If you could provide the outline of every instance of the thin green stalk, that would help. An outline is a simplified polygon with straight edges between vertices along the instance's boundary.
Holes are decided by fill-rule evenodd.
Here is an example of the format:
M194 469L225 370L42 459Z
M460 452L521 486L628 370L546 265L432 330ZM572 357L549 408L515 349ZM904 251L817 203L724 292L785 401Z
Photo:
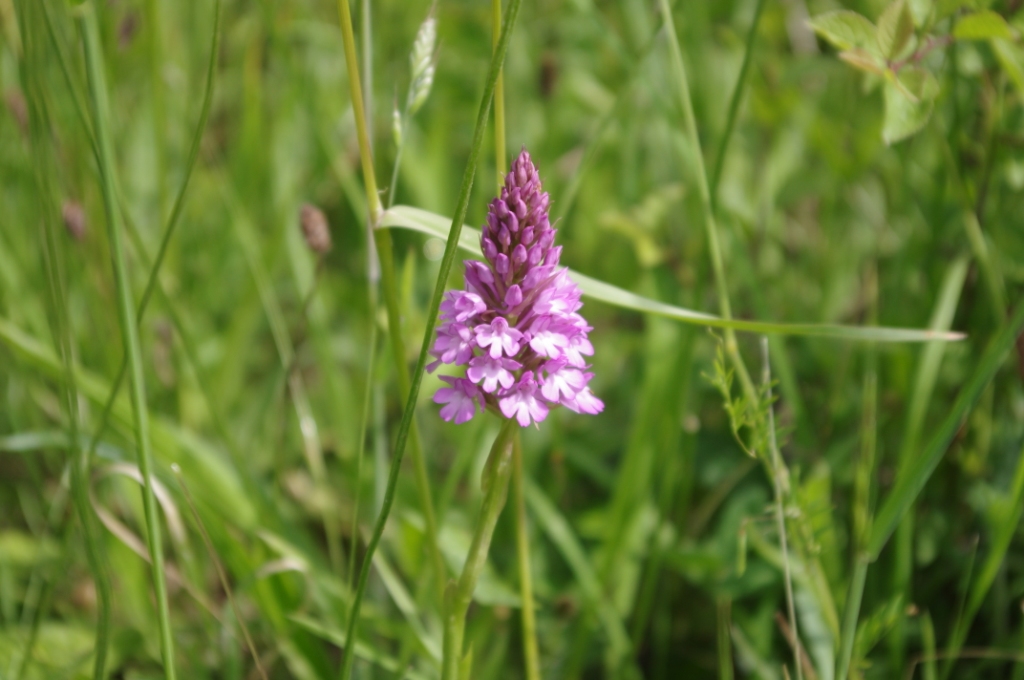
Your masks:
M858 554L855 560L853 572L851 576L848 596L846 602L844 619L842 628L836 674L837 680L847 680L850 671L854 642L866 578L868 563L868 557L864 554Z
M729 632L731 625L731 599L726 596L719 596L716 601L717 607L716 626L717 636L718 674L719 680L733 680L734 674L731 645L731 638Z
M21 22L21 34L25 36L22 78L27 95L30 123L30 140L33 153L36 185L42 216L44 246L43 250L54 335L63 370L62 404L68 424L70 451L71 486L77 514L81 523L86 556L97 594L97 614L93 666L93 680L103 680L106 676L106 661L109 645L111 586L88 497L89 461L79 439L78 391L73 369L73 337L68 314L65 274L57 243L55 214L50 179L52 168L51 158L44 142L48 134L44 101L39 82L34 76L42 56L38 42L39 32L28 28L29 12L39 12L38 4L20 3L18 15ZM41 620L42 607L38 607L33 615L29 641L24 647L16 680L22 677L29 663ZM52 578L43 597L48 601L53 587Z
M459 581L449 583L445 596L443 651L441 680L459 680L459 666L463 658L463 644L466 616L478 578L486 562L495 526L505 503L512 469L513 441L518 425L513 419L505 419L492 447L483 475L484 497L469 551Z
M668 35L672 58L672 65L677 81L687 135L690 141L697 182L704 216L704 225L709 247L719 304L719 312L723 319L732 320L732 315L723 261L709 185L685 68L682 57L681 49L675 29L668 0L658 0ZM735 333L731 328L726 328L724 332L725 346L745 394L752 404L756 399L757 392L740 354Z
M352 544L349 553L349 564L347 572L348 589L351 590L355 572L357 547L359 539L359 531L358 527L362 469L365 452L368 428L372 406L372 397L375 380L376 346L377 342L376 295L375 287L371 284L369 288L370 330L368 341L367 370L359 432L354 476L353 512L350 533Z
M152 456L144 377L139 337L123 246L121 217L117 197L118 187L109 122L108 96L98 28L93 5L87 4L82 6L78 21L83 38L90 95L100 157L100 170L109 239L111 246L122 338L128 358L135 440L140 471L143 477L143 499L147 546L150 556L156 601L161 653L166 680L175 680L173 641L164 570L164 561L159 514L153 489L152 470Z
M934 342L926 345L921 354L908 404L906 421L898 458L900 467L907 465L917 455L927 407L932 398L939 370L945 350L945 343ZM969 261L966 255L951 263L947 269L928 327L936 332L950 329L967 272ZM893 585L895 591L903 594L905 602L912 602L911 581L913 569L913 557L914 513L909 511L897 527L895 539ZM905 652L904 648L906 617L899 617L893 631L891 653L895 668L904 668Z
M198 157L202 139L211 108L216 70L216 58L219 51L221 0L215 0L214 6L213 29L201 110L190 148L184 176L162 236L159 247L136 311L136 323L140 325L149 302L158 282L158 277L183 210L185 198ZM88 453L89 458L95 455L96 449L108 423L110 414L128 369L128 357L125 355L103 409L95 432L90 443ZM92 138L92 130L83 108L79 106L78 111L82 118L81 122L99 155L99 145ZM75 94L77 90L71 78L70 70L64 63L63 53L58 49L58 54L61 59L63 72L70 90Z
M428 316L422 344L396 440L383 506L377 520L361 566L346 632L346 640L350 641L349 648L345 650L340 676L344 680L349 679L354 661L354 647L359 612L373 556L384 530L393 502L404 451L408 441L427 357L437 320L436 312ZM465 219L494 89L522 0L510 0L498 48L492 58L477 116L470 152L437 281L428 310L438 310L457 253L459 236ZM381 212L366 135L365 121L360 123L361 100L348 0L339 0L347 66L353 93L353 107L356 111L357 131L360 138L360 149L373 221L377 225ZM396 337L399 329L393 325L391 335ZM387 234L387 230L377 229L376 234ZM385 255L382 249L381 256L383 262Z
M507 170L506 157L506 143L503 70L499 70L494 92L494 120L496 181L499 194L503 183L503 177ZM492 0L492 51L497 52L501 29L501 0Z
M512 481L515 507L517 557L520 585L521 608L525 671L526 680L537 680L541 679L534 606L529 542L524 488L521 437L517 429L513 439L513 460Z
M766 0L757 0L752 21L747 34L742 65L730 98L726 124L721 141L719 144L709 186L709 193L712 211L717 211L717 192L723 170L726 153L734 130L750 64L752 59L753 49L760 20Z
M784 582L788 617L793 639L794 666L797 680L802 680L803 676L801 659L802 653L802 645L800 640L793 593L791 568L789 557L787 533L785 519L784 498L788 491L788 473L784 467L777 443L772 394L768 339L762 335L761 344L763 363L763 383L768 404L767 415L768 440L770 453L771 474L775 499L775 517L779 536L784 575Z
M389 335L402 399L409 399L412 382L408 372L404 341L401 334L401 315L391 236L387 230L377 229L383 210L377 187L370 138L361 82L350 9L348 0L338 0L339 13L351 96L369 211L369 225L377 250L382 288L389 324ZM416 483L421 499L427 531L427 543L441 590L445 577L444 563L439 550L437 525L431 497L429 480L417 429L413 423L410 449L414 465ZM392 464L392 470L396 472L402 456L398 454ZM377 264L371 260L371 273Z
M167 130L165 104L165 94L161 70L162 44L160 32L161 22L159 7L160 0L146 0L145 8L147 29L150 87L152 88L151 95L152 116L154 132L154 143L151 148L154 155L154 164L156 169L160 216L160 222L166 213L168 190L165 147Z

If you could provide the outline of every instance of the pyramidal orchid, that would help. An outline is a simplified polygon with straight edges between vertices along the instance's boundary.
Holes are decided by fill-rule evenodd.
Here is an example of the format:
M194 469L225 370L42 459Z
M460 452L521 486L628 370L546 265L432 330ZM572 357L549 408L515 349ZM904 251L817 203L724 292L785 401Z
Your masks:
M579 313L581 292L559 263L561 246L553 246L557 230L549 222L550 196L542 190L540 178L528 152L524 148L513 163L498 197L491 202L480 242L486 262L465 261L465 290L447 291L441 305L437 336L430 354L436 359L427 368L431 372L443 364L467 367L464 377L440 376L446 384L435 393L434 402L443 405L440 414L443 420L464 423L486 408L516 421L523 427L544 421L551 409L561 405L579 413L597 414L605 407L587 386L592 377L585 357L594 353L587 334L592 329Z

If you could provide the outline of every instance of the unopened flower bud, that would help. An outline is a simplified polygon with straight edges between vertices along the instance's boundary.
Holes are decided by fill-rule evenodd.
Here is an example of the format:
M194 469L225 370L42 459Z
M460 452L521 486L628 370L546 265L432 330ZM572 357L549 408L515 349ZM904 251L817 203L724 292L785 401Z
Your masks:
M86 235L87 225L86 214L81 204L73 200L64 201L62 208L62 217L65 227L74 240L78 241L82 241Z
M313 251L321 255L327 253L331 248L332 244L328 221L322 210L312 204L304 204L300 211L300 225L307 244Z

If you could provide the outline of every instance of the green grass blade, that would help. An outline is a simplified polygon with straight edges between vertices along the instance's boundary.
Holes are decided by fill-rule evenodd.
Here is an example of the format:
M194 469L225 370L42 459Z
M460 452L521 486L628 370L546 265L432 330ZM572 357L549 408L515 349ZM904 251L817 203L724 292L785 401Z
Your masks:
M594 610L605 631L610 644L608 652L612 660L612 666L616 668L630 652L632 645L623 622L602 589L596 570L575 535L568 521L555 505L533 481L527 478L524 485L526 501L539 525L555 545L572 570L585 598Z
M726 124L722 139L719 144L709 183L709 193L712 209L717 209L717 192L720 182L725 162L725 157L734 131L740 103L745 87L747 75L752 57L754 44L761 17L766 0L757 0L752 20L746 39L742 64L733 90L730 99Z
M928 343L922 351L909 401L906 424L899 454L900 466L907 465L918 451L921 432L927 407L933 395L934 387L945 350L945 343ZM965 255L952 262L947 269L929 325L930 330L947 331L951 326L966 276L969 262ZM912 512L908 512L897 527L893 587L904 595L904 601L912 602L910 590L914 525ZM906 618L897 621L892 637L894 666L898 668L903 667L904 653L903 647L904 643Z
M437 320L437 313L456 255L460 234L467 211L472 187L497 77L501 69L522 0L510 0L503 23L502 33L492 58L475 124L473 138L454 217L451 222L446 247L431 300L421 349L398 431L382 509L375 524L360 570L346 632L346 639L355 640L360 608L368 577L373 554L382 536L393 502L402 460L409 436L427 358ZM345 680L351 676L354 654L346 653L343 660L340 677ZM368 165L372 174L372 163L364 157L364 168ZM349 16L342 17L350 22ZM396 327L392 332L400 332Z
M728 329L760 334L820 337L866 342L917 342L961 340L965 337L962 333L944 331L866 326L861 327L830 324L780 323L727 319L650 299L570 270L570 275L587 297L618 307L665 317L700 326ZM444 239L448 235L447 218L424 210L407 206L395 206L383 214L379 227L396 227L409 229ZM459 234L458 247L469 253L480 257L480 231L466 225Z
M960 392L952 408L938 427L922 454L899 472L895 486L876 516L868 546L868 552L872 559L877 558L899 521L905 515L939 463L957 430L995 374L1024 324L1024 301L1020 301L1007 321L990 343L970 378Z
M111 600L111 584L106 561L98 535L93 512L89 501L90 459L79 438L78 388L73 369L74 342L68 307L66 276L63 259L58 245L57 222L51 179L54 168L48 139L49 128L40 70L42 63L41 32L28 22L38 23L38 14L46 12L45 3L20 3L19 10L25 53L21 63L23 84L28 97L31 148L36 161L34 165L38 202L42 212L43 259L47 277L51 324L62 369L62 408L67 421L67 438L70 449L71 488L77 516L80 522L87 561L96 591L96 632L93 655L93 679L105 679L109 643ZM24 647L16 680L21 678L31 658L40 619L35 615L29 642Z
M90 94L100 156L101 182L106 213L108 237L112 248L119 320L131 378L131 398L139 468L145 481L143 495L147 548L150 554L160 636L160 648L166 680L175 680L174 645L170 620L159 514L153 489L152 456L141 347L122 240L123 229L118 198L118 184L110 128L109 101L97 20L92 5L84 5L78 20L84 43Z
M970 588L962 616L958 618L957 623L947 645L947 653L950 658L956 658L959 654L974 619L993 583L1008 551L1011 542L1024 512L1024 447L1018 456L1018 462L1008 499L1004 499L1000 504L998 519L995 523L991 547L977 575Z

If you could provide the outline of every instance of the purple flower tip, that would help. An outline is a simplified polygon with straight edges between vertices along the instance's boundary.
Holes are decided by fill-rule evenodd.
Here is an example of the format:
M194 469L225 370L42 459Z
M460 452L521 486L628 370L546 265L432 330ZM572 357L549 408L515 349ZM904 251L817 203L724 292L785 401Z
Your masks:
M430 352L435 359L427 368L432 371L442 364L467 366L466 377L440 376L448 386L438 389L433 401L444 405L439 413L445 421L465 422L487 407L525 426L545 420L551 408L561 405L578 413L598 414L605 406L587 386L592 377L585 358L595 352L587 336L591 328L579 313L581 293L564 268L558 266L562 246L553 246L556 232L549 220L550 197L542 188L537 170L525 148L514 161L498 197L491 201L480 244L486 261L465 261L466 290L449 291L442 302L436 340Z

